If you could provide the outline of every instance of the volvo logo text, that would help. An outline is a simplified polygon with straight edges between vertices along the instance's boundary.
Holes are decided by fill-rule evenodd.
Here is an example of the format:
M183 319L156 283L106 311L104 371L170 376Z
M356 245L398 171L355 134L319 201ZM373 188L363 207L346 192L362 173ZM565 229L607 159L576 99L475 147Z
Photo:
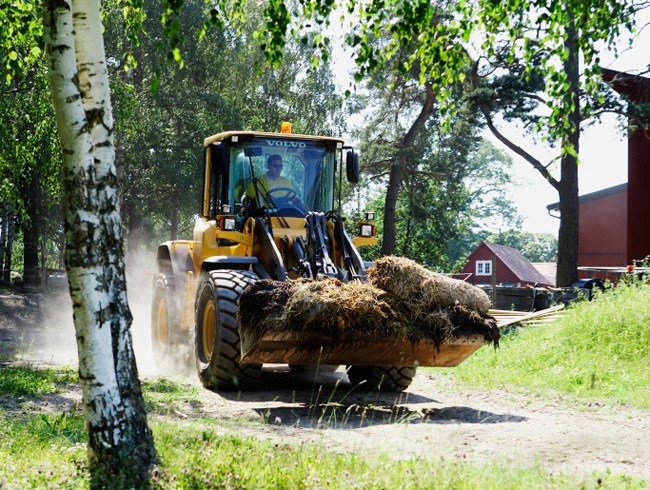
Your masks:
M275 147L294 148L306 148L306 143L301 141L281 140L268 140L267 138L266 143L269 146Z

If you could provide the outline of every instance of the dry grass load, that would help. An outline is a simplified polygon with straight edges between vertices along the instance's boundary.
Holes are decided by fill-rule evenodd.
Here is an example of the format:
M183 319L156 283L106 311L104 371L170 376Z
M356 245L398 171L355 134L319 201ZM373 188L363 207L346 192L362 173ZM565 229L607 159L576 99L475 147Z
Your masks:
M343 283L334 279L285 281L260 280L246 289L239 300L238 319L243 334L259 338L268 332L315 330L351 341L379 337L413 341L427 340L437 347L450 337L480 335L496 345L500 336L495 320L488 316L483 299L488 299L479 288L436 274L432 273L412 262L405 259L387 261L381 260L379 269L369 270L370 283ZM436 288L435 292L421 292L422 287ZM390 271L398 281L385 277ZM414 282L416 286L399 284L408 281ZM460 293L454 294L454 288L459 289Z
M238 312L240 324L248 331L260 336L269 331L318 329L329 334L363 335L368 334L391 333L391 327L401 320L389 302L388 294L370 285L356 282L344 283L334 279L324 279L316 281L303 280L282 282L267 280L259 281L247 288L240 299Z
M428 270L410 259L392 256L387 256L377 260L368 272L368 280L370 284L391 294L400 300L408 304L410 309L417 313L421 311L426 312L436 308L453 307L457 305L486 316L490 305L490 300L484 291L470 284Z

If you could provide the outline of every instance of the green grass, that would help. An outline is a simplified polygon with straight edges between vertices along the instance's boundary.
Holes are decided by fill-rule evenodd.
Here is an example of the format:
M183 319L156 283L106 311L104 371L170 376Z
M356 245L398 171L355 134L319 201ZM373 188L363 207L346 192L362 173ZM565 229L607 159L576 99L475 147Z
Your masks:
M198 392L198 386L182 383L177 383L165 378L158 378L154 380L147 380L143 381L143 392L145 400L146 408L149 413L166 414L176 410L183 410L186 403L191 402L196 399Z
M499 350L484 347L458 367L450 370L435 370L465 384L489 389L496 388L515 390L553 396L561 394L584 400L605 400L634 406L645 409L650 408L650 299L650 284L619 287L598 296L594 301L577 303L557 322L541 327L526 327L503 335Z
M460 489L557 488L578 487L582 484L596 486L597 477L580 480L564 475L550 475L539 468L527 469L511 469L496 465L475 466L467 463L461 457L432 461L420 459L397 460L384 455L373 457L360 453L335 453L316 445L292 446L217 434L214 430L207 430L204 422L181 427L158 423L154 428L157 446L161 454L164 470L160 477L160 488L203 488L208 487L276 489L329 488L337 489L360 488L398 488L403 489L452 488ZM624 478L604 476L613 487L624 488L640 484Z
M374 457L359 453L336 453L317 445L286 445L223 434L219 421L199 420L181 424L174 422L156 422L152 426L161 464L152 480L153 488L175 489L231 488L236 489L311 489L322 488L343 489L356 488L365 489L398 488L407 490L443 488L466 489L541 489L596 488L601 483L605 489L644 489L643 481L605 474L579 479L567 475L551 474L539 468L513 468L493 464L480 466L467 463L461 456L442 460L429 461L422 459L397 460L384 455ZM88 487L88 475L85 465L86 454L83 421L80 416L67 415L33 416L15 420L0 415L0 480L3 488L55 488L75 489Z
M43 394L60 392L63 384L78 383L78 378L77 371L70 368L60 369L42 368L38 368L27 366L0 367L0 394L9 395L14 397L21 396L38 396Z
M0 488L16 489L39 488L60 488L65 489L88 488L88 476L85 466L87 451L85 426L81 416L57 414L9 418L0 411L0 483Z

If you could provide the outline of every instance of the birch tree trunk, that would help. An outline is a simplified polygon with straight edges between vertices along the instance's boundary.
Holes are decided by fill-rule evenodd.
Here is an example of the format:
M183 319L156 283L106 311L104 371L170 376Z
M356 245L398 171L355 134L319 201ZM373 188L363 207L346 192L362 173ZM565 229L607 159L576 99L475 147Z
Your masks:
M53 99L64 160L64 208L66 244L65 259L72 301L79 358L79 375L83 392L83 402L89 438L89 466L93 488L126 488L146 486L156 457L152 435L147 423L146 413L133 352L130 330L131 316L127 303L122 232L117 194L112 113L102 32L99 0L46 0L44 7L45 44Z

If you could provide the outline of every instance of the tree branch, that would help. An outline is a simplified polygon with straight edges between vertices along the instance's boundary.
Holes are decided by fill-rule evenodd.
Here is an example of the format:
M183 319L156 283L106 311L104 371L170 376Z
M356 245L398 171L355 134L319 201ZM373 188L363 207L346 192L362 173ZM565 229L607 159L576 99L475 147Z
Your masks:
M377 180L390 174L390 171L386 171L378 174L374 174L370 176L369 175L369 180Z
M548 106L548 102L545 99L538 95L530 93L523 93L523 97L538 101L539 102L544 105Z
M542 163L527 152L522 148L511 141L502 134L495 126L490 115L487 110L481 109L482 112L486 120L488 128L489 128L496 138L512 151L520 156L530 163L558 192L560 187L560 182L552 176L552 175Z
M413 174L425 176L440 180L446 179L449 175L447 173L439 172L421 171L419 170L415 170L409 173Z

